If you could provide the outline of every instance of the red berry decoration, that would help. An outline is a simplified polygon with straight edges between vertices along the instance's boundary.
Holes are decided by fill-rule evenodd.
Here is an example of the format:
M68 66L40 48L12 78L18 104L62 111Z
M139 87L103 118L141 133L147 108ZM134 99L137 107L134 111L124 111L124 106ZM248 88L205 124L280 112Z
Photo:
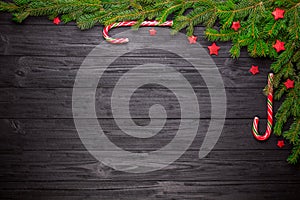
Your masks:
M295 81L288 79L284 84L286 88L287 89L294 88L294 82Z
M53 19L53 23L57 25L61 22L60 18L58 17L57 17Z
M254 75L259 73L259 71L258 66L256 66L252 65L251 69L249 71Z
M277 8L272 12L272 16L273 15L275 20L281 19L285 18L284 17L285 10L279 9L281 8Z
M277 145L279 148L283 148L285 145L284 140L278 140Z
M196 40L197 42L197 37L192 35L193 36L188 37L189 43L192 44L196 44L197 43Z
M233 30L238 31L241 26L239 21L235 22L233 22L231 27Z
M276 50L278 52L286 50L285 49L284 44L285 46L285 43L280 41L281 40L276 40L276 42L273 46Z
M157 31L153 28L149 30L149 32L151 36L155 36L157 32Z
M214 43L210 46L208 46L209 52L210 50L210 55L214 55L212 54L217 55L218 55L218 50L219 52L220 47L215 44L217 43Z

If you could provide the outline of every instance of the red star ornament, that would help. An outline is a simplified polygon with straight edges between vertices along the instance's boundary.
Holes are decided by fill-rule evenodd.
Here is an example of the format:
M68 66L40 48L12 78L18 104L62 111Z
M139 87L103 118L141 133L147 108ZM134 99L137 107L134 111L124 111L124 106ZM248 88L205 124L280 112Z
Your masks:
M277 145L279 148L283 148L285 145L284 140L278 140Z
M233 22L231 28L236 31L238 31L238 30L241 26L239 21L235 22Z
M152 36L155 36L157 32L154 28L153 28L149 30L149 34Z
M273 46L276 50L278 52L286 50L285 49L284 44L285 46L285 43L280 41L281 40L276 40L276 42Z
M189 43L192 44L196 44L197 42L197 37L192 35L193 36L188 37Z
M57 17L53 19L53 23L57 25L61 22L60 18L58 17Z
M212 54L217 55L218 55L218 51L220 50L220 47L215 44L217 43L214 43L210 46L208 46L209 52L210 50L210 55L214 55Z
M284 17L285 10L279 9L281 8L277 8L272 12L272 16L273 15L275 20L281 19L285 18Z
M294 88L294 82L295 81L288 79L284 84L286 88L287 89Z
M255 66L253 64L249 71L254 75L258 74L259 72L258 66Z

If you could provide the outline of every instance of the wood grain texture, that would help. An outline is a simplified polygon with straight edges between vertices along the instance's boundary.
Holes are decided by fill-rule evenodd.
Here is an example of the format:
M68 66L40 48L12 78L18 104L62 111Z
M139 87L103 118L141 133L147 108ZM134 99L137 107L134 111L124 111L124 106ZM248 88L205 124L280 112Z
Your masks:
M72 88L16 88L1 88L0 91L1 95L0 102L0 118L73 118L72 109ZM252 119L253 116L257 115L262 118L266 118L265 104L266 98L260 89L227 89L227 118L232 118L236 119L245 118ZM164 103L169 112L169 118L176 118L180 117L179 109L175 105L177 101L173 98L167 100L163 98L166 93L165 89L153 90L150 88L144 88L138 91L131 101L135 106L132 108L132 112L137 113L138 118L148 118L148 112L139 112L144 106L150 92L152 93L151 105L155 104ZM111 88L99 88L96 93L96 111L98 114L98 118L112 118L112 113L107 111L109 110L110 96L110 92ZM209 102L210 98L208 94L204 93L207 90L196 89L199 101L201 104L200 110L201 118L206 118L210 117L210 104ZM89 91L82 93L82 97L92 94ZM87 113L84 118L92 118L91 114ZM188 103L190 99L186 99L183 103ZM124 93L126 93L128 89L124 88ZM183 88L181 92L186 92ZM81 103L85 103L84 98ZM191 109L189 112L193 112Z
M85 151L79 137L72 119L2 119L0 122L1 128L7 131L1 135L3 140L9 142L2 144L0 151L13 151L14 149L30 151L56 151L60 150L69 151ZM228 150L243 154L242 150L276 150L276 137L272 136L268 142L263 143L259 143L253 140L249 131L253 122L248 119L227 119L221 136L217 144L214 149L217 150L224 151ZM152 140L144 140L143 143L137 143L138 140L134 140L130 143L126 143L127 136L116 126L111 126L112 119L99 119L103 128L108 136L118 144L129 150L154 150L157 148ZM159 145L172 140L173 135L178 131L178 119L170 119L170 121L166 126L159 138ZM203 118L200 122L200 126L195 141L189 149L197 151L203 141L204 134L207 129L209 120ZM89 128L97 130L97 127L92 122ZM287 146L283 148L287 150L291 147ZM147 121L144 119L138 119L141 121ZM14 142L10 141L10 138L13 138ZM262 125L262 131L265 126Z
M297 200L297 183L284 182L280 183L254 182L247 181L243 182L183 182L158 181L156 182L126 182L126 186L122 185L118 187L117 183L113 189L106 188L104 189L96 189L94 185L103 185L103 183L98 184L94 182L93 186L91 188L75 189L55 189L61 185L59 184L53 189L40 188L36 189L26 189L17 191L13 190L5 190L5 195L2 197L10 199L15 196L20 196L32 199L68 199L72 200L83 199L100 199L109 200L113 198L129 200L134 199L144 199L148 200L159 199L165 199L169 200L176 199L191 199L195 200L202 199L242 199L249 200L261 198L262 199L274 199L274 195L278 199L293 199ZM289 193L286 193L284 187L289 187ZM83 186L88 183L82 182ZM75 182L73 185L77 185Z
M212 57L222 76L226 90L227 100L227 112L225 125L220 138L213 150L204 159L198 160L198 153L210 120L210 103L206 86L199 82L199 77L194 70L184 66L180 60L173 59L174 67L178 66L178 71L187 77L194 88L200 103L200 125L195 139L187 152L175 162L162 170L141 174L133 174L117 171L97 161L84 147L75 128L72 112L72 91L77 71L87 54L97 45L103 41L101 34L102 27L98 26L86 31L79 31L74 23L56 26L43 17L31 18L20 25L10 21L10 14L1 14L0 15L0 159L0 199L35 199L39 200L50 199L60 200L95 199L111 200L120 199L129 200L142 199L149 200L218 199L223 200L242 199L299 199L300 172L298 166L291 166L285 161L291 148L288 144L281 150L276 147L277 137L273 136L266 142L256 142L250 133L253 116L258 115L262 118L260 126L261 132L265 131L266 99L262 92L267 80L271 60L249 58L246 49L242 50L241 57L237 60L230 59L229 51L231 43L218 43L221 47L220 55ZM123 57L107 70L106 78L97 86L96 99L96 107L98 120L110 140L127 151L138 152L146 152L155 150L167 144L176 134L180 117L176 100L163 88L156 89L149 85L137 91L131 100L133 117L136 123L142 125L149 123L149 106L156 103L164 105L168 112L168 122L162 131L151 140L130 138L114 125L112 114L109 110L110 94L114 86L113 82L134 65L141 63L152 63L165 56L152 52L144 52L140 51ZM206 47L212 43L204 40L203 27L196 27L195 33L199 38L200 44ZM87 66L87 72L84 81L89 81L89 75L103 69L93 66ZM252 64L260 66L260 73L254 77L248 71ZM186 89L174 81L174 86L184 93ZM121 28L112 30L112 35L129 29ZM143 78L137 71L130 79ZM124 94L131 85L122 85ZM92 122L88 128L97 129ZM151 97L150 103L145 107L145 103ZM91 116L87 115L84 120L88 121ZM274 104L277 110L280 101ZM82 93L83 98L90 93ZM206 70L211 70L208 64ZM217 122L221 119L211 119ZM99 59L106 58L99 55ZM96 147L93 151L100 151Z
M76 73L85 57L63 57L53 56L49 57L45 56L0 56L0 62L7 67L3 68L0 68L0 87L42 88L73 88ZM268 67L271 61L260 59L239 58L239 60L235 60L228 58L220 58L216 57L214 60L222 76L226 88L254 88L261 89L267 81L267 74L269 71ZM137 57L124 57L112 67L106 70L109 72L106 76L111 79L115 79L128 70L130 67L138 62L151 63L158 60L153 57L143 58L135 56ZM180 72L185 75L190 77L189 81L196 87L201 87L194 84L198 80L198 76L192 70L187 68L188 69L181 69ZM254 77L249 72L249 64L260 65L260 73ZM88 79L88 73L92 74L102 69L98 67L92 66L90 67L86 67L88 71L86 79ZM101 87L112 87L114 86L110 81L102 83ZM179 66L182 66L179 60L173 59L174 63ZM137 76L132 76L132 78L139 77L137 72ZM209 65L208 65L206 70L210 70Z

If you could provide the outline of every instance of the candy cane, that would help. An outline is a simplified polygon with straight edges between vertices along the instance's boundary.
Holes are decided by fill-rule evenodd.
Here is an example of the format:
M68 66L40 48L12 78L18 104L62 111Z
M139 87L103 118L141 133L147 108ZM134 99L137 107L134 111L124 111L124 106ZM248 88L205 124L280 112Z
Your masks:
M132 26L138 23L136 22L138 21L126 21L122 22L114 23L108 26L104 27L103 32L103 36L105 39L107 41L114 44L121 44L126 43L130 40L127 38L113 38L108 35L109 30L116 27L125 27ZM163 23L161 23L157 21L143 21L140 26L148 26L146 27L155 26L167 26L171 27L173 25L173 21L167 21Z
M259 118L257 117L254 118L252 129L252 133L256 140L262 141L266 140L270 137L272 129L273 119L273 105L272 107L273 101L273 78L274 76L271 72L268 76L268 91L267 110L268 117L267 124L267 129L264 135L259 135L258 130L258 128Z

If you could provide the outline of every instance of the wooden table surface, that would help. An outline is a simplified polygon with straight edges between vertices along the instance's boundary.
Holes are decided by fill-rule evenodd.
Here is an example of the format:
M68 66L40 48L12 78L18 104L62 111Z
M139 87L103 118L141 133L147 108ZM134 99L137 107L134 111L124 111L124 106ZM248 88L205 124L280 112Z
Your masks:
M71 199L126 199L130 200L139 199L242 199L299 199L300 174L299 167L290 165L285 161L292 147L288 144L281 150L276 145L278 138L272 135L268 142L256 142L251 135L251 126L254 115L261 117L260 130L264 130L266 126L266 97L261 93L266 83L271 61L266 59L252 59L247 55L247 51L243 50L238 60L231 59L229 53L230 43L218 43L221 48L220 55L212 57L222 76L225 85L227 97L227 114L224 128L220 138L213 150L204 159L197 159L201 138L197 137L187 152L172 164L163 169L149 173L135 174L117 171L99 162L86 150L79 137L74 124L72 113L72 91L76 74L82 62L92 49L103 41L100 26L82 32L73 24L55 26L45 18L31 18L20 25L12 23L9 14L0 14L0 142L0 199ZM113 140L124 148L130 151L150 151L157 148L156 144L167 143L178 125L178 121L172 111L174 107L170 106L170 119L165 131L170 134L148 143L139 144L117 135ZM110 72L111 80L119 76L126 67L126 62L136 61L149 62L156 56L155 52L145 52L141 50L129 55ZM104 113L99 119L109 135L117 132L115 127L110 125L111 116L104 105L98 111ZM203 27L196 27L195 32L204 48L211 44L204 39ZM145 87L144 94L153 92L166 93L164 88ZM259 66L260 73L254 77L248 72L252 64ZM105 91L114 87L109 78L102 86L102 93L105 97ZM150 121L146 115L137 113L135 117L142 123ZM184 71L196 85L197 80L192 71ZM210 120L208 111L202 115L204 124ZM137 95L134 104L139 110L141 96ZM121 28L113 30L112 35L128 29ZM173 100L163 99L167 105L172 104ZM205 90L199 86L199 94ZM208 106L204 100L202 107ZM280 103L275 102L275 109Z

